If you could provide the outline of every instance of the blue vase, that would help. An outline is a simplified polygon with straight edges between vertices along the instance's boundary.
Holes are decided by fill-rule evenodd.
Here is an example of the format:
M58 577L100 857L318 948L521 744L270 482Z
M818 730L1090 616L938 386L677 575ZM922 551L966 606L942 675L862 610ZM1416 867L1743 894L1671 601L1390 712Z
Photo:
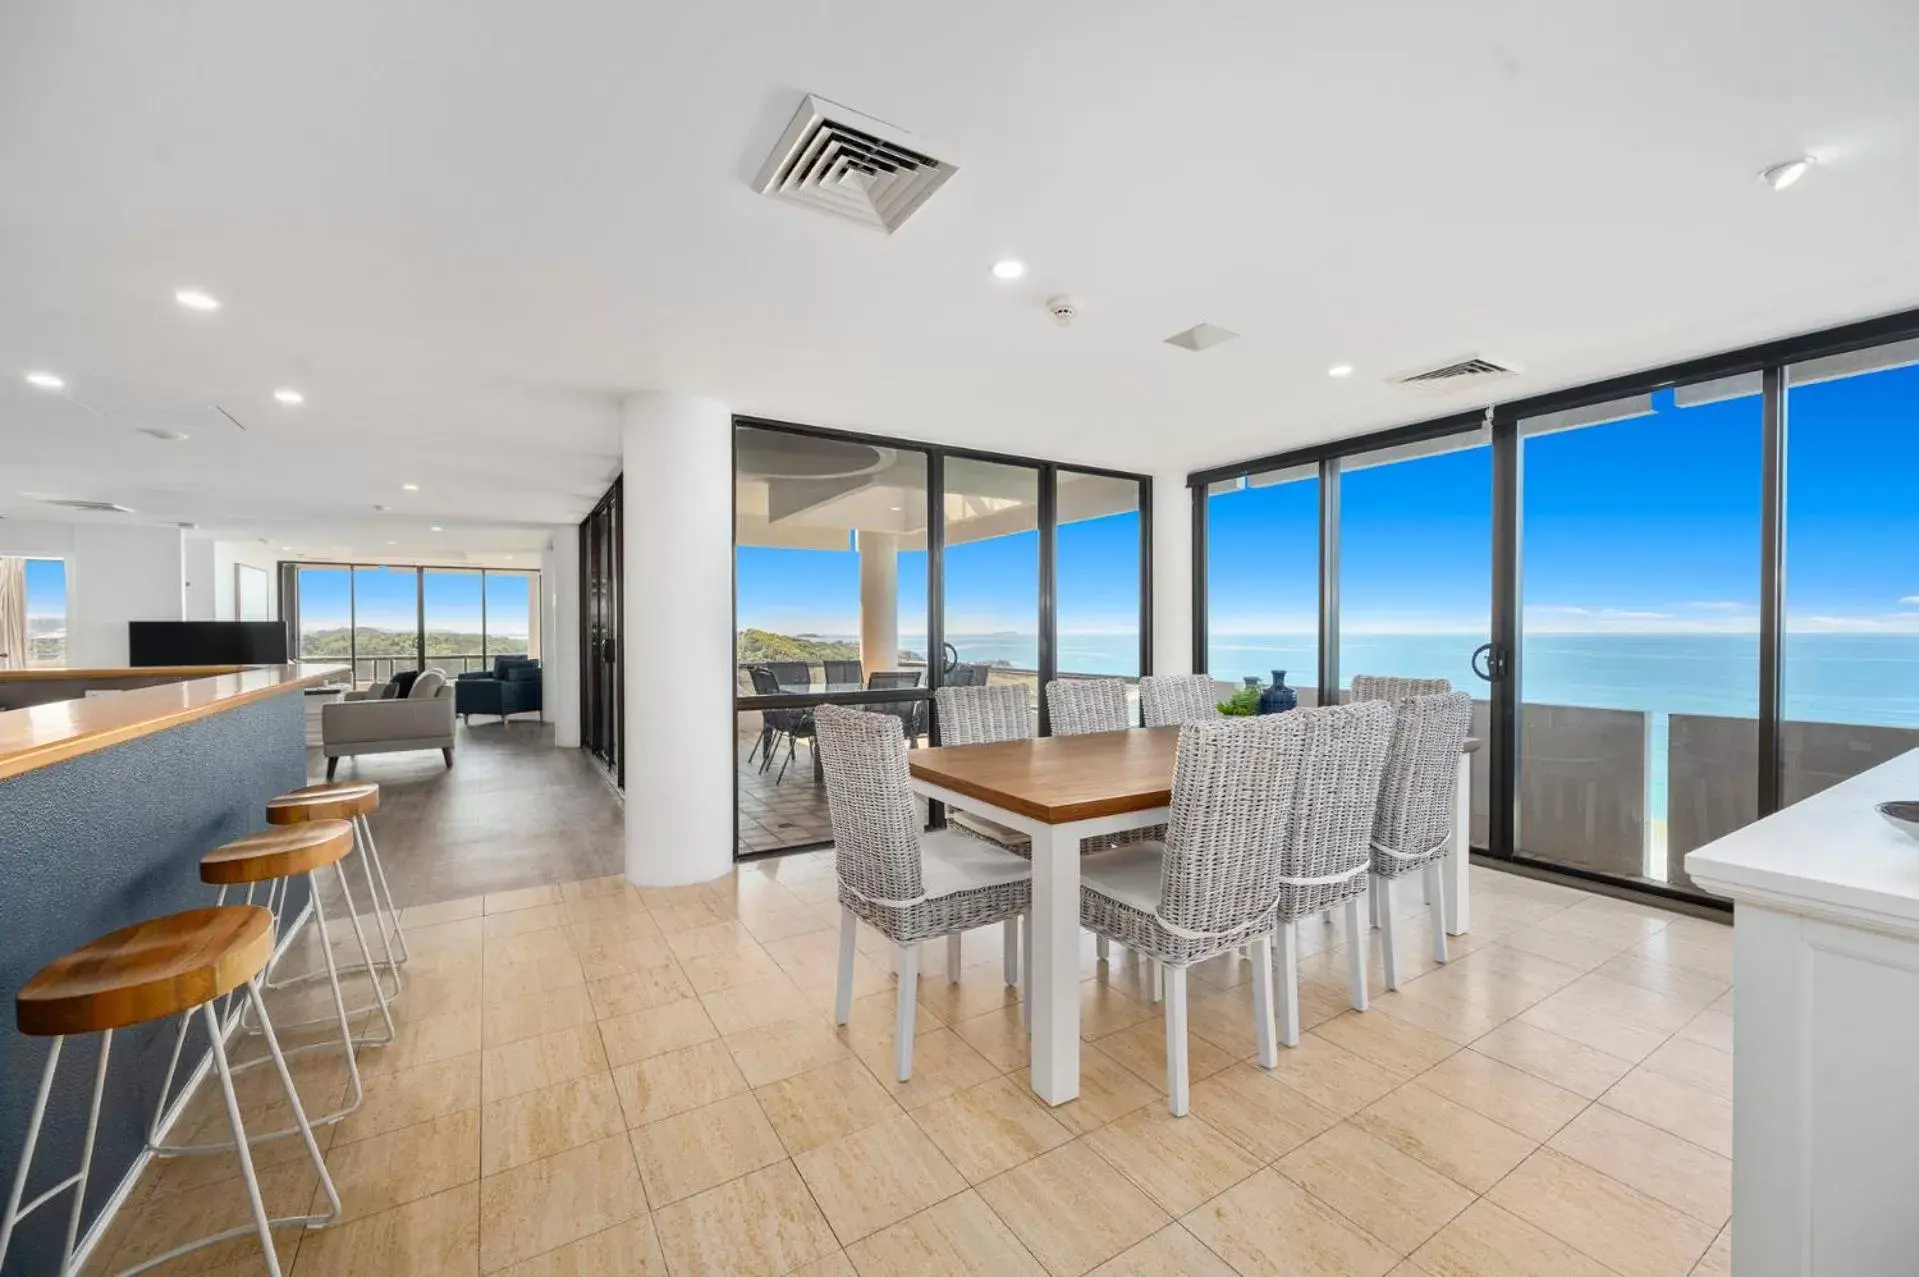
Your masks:
M1259 712L1262 715L1279 713L1295 709L1298 703L1296 690L1285 685L1286 670L1273 670L1273 683L1261 692L1259 699Z

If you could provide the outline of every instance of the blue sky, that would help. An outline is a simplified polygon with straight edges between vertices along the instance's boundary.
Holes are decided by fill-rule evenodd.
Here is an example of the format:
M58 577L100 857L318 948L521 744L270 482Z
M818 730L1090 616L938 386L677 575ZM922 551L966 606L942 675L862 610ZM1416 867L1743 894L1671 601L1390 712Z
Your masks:
M30 618L65 617L67 596L64 561L53 559L28 559L25 564L27 613Z
M358 626L411 631L416 627L418 603L415 571L411 568L359 568L353 575L354 604ZM425 618L429 630L481 631L481 574L476 571L427 571L426 576ZM303 631L345 627L349 619L348 572L345 568L302 568L300 574L300 621ZM486 625L489 632L526 638L529 627L526 575L490 573L486 576Z

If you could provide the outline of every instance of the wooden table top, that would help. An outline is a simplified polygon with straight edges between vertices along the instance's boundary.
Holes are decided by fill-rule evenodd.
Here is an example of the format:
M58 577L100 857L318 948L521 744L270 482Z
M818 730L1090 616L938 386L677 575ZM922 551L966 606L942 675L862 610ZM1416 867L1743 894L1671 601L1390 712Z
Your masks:
M298 663L247 667L239 671L131 690L108 696L55 702L0 713L0 780L275 695L293 691L338 677L346 668L338 664Z
M918 750L909 753L909 771L915 778L1035 820L1056 824L1169 805L1179 734L1177 726Z

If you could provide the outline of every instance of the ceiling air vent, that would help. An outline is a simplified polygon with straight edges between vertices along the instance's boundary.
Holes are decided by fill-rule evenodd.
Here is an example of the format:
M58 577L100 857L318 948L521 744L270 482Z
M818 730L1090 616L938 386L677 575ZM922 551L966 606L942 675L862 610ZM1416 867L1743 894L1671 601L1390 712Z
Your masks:
M1465 385L1476 385L1487 380L1516 376L1520 370L1513 365L1476 356L1465 356L1432 368L1396 376L1390 379L1393 383L1428 392L1443 393Z
M1202 323L1163 339L1166 343L1195 352L1203 351L1237 338L1239 334L1223 327L1208 323Z
M767 196L846 218L891 234L956 171L957 165L930 157L912 135L815 96L807 95L760 172L756 185Z
M115 503L82 499L62 498L43 498L44 503L70 509L88 512L103 513L134 513L133 509Z

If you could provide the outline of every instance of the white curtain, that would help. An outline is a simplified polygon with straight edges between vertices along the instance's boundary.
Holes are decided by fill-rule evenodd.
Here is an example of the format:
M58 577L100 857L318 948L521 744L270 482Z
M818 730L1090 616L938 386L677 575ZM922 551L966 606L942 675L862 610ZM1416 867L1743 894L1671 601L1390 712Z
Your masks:
M0 669L24 669L30 665L31 650L27 624L27 608L24 557L0 557Z

